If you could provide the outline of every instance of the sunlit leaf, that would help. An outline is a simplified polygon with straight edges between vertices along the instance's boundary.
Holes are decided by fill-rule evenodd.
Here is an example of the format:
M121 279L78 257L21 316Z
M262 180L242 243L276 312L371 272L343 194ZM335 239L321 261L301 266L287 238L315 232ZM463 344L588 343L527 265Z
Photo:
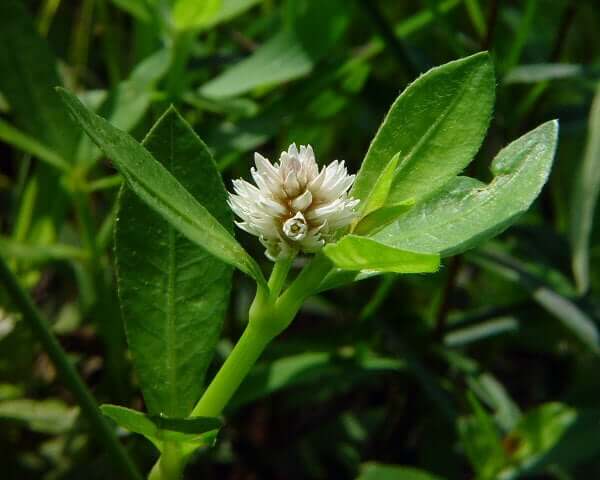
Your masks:
M210 21L217 13L221 7L222 0L175 0L172 13L174 23L176 28L180 30L185 30L196 29L207 25Z
M412 199L416 201L440 188L465 168L477 152L482 142L490 120L494 100L495 84L493 67L486 52L475 55L434 68L420 77L401 94L391 107L370 146L362 165L351 193L356 198L363 199L368 197L369 193L388 164L399 151L401 156L387 202L393 204Z
M385 205L390 193L390 189L395 176L397 166L401 156L400 151L391 158L391 159L383 169L373 185L366 198L362 199L359 205L359 212L362 217L366 216Z
M323 250L329 259L338 267L344 270L373 270L379 272L414 273L436 272L441 262L438 254L417 253L398 249L382 244L368 238L351 235L346 235L336 243L326 245Z
M374 235L373 239L384 244L405 250L423 252L439 252L444 256L454 255L478 245L487 239L501 232L518 219L519 215L526 211L542 189L550 172L556 147L558 128L557 122L553 121L544 124L502 149L493 162L491 168L495 178L487 185L470 177L458 177L429 199Z

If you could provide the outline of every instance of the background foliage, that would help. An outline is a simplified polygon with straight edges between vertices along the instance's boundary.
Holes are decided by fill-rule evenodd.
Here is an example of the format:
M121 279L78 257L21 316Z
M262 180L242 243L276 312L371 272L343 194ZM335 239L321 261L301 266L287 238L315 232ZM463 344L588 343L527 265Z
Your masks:
M429 68L488 48L493 56L498 84L494 117L484 145L467 173L487 182L491 179L490 161L500 148L546 120L560 118L559 151L549 182L533 208L510 231L474 251L445 261L439 274L374 278L311 299L290 329L271 346L230 405L217 448L199 455L187 471L189 478L324 478L397 479L522 478L584 479L600 476L600 334L600 252L594 218L600 180L599 10L593 1L563 0L324 1L192 0L3 0L0 11L0 252L19 274L98 400L143 410L139 380L132 371L116 297L112 235L120 177L70 119L52 87L60 84L76 91L88 106L141 141L170 104L174 104L212 151L229 188L231 178L247 175L254 149L273 159L290 143L311 143L323 163L340 157L356 171L385 112L403 87ZM109 458L91 435L72 398L4 291L0 289L0 458L4 478L113 478ZM207 376L212 375L242 331L253 287L247 278L236 273L222 340ZM142 437L120 432L136 462L147 471L157 452ZM241 233L237 238L266 266L259 243ZM203 191L191 172L181 171L201 196Z

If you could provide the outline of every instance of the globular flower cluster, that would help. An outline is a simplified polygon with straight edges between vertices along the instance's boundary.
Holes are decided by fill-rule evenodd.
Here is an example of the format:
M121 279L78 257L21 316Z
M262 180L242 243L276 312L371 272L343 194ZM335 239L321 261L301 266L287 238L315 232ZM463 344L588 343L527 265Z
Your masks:
M348 175L344 161L335 161L319 169L311 146L301 146L299 152L295 144L291 144L287 152L282 152L278 163L273 164L259 153L255 153L255 167L250 170L256 186L241 179L233 181L235 193L229 195L229 204L234 212L241 220L235 225L251 234L257 236L265 247L267 257L273 261L293 255L300 251L310 253L318 251L324 244L333 239L337 230L350 224L356 217L355 209L359 201L348 196L348 191L355 179L355 175Z

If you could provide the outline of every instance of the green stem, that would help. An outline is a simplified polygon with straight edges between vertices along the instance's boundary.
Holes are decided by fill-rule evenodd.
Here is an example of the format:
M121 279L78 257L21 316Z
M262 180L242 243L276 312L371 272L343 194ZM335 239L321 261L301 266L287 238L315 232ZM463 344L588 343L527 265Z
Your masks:
M259 293L250 309L249 323L236 345L192 412L190 416L219 416L237 389L272 339L288 327L306 298L315 291L321 280L331 268L331 264L327 258L318 254L302 271L290 286L279 298L271 292L267 301ZM269 280L269 287L280 290L293 260L293 258L276 262Z
M302 271L283 294L279 296L293 262L293 257L281 260L275 263L268 282L269 291L259 288L249 313L249 322L241 337L191 413L191 417L203 416L214 417L221 415L233 395L252 368L268 344L289 325L306 298L315 292L324 277L331 269L331 262L323 255L317 255ZM162 465L169 460L164 451L150 473L149 480L172 480L180 478L175 473L168 474ZM191 451L175 451L170 454L176 465L185 465L186 458Z
M230 399L266 347L273 337L269 334L257 328L250 322L232 351L219 371L192 412L190 416L202 416L215 417L220 415Z
M185 465L185 460L186 456L182 453L180 448L175 443L165 443L162 454L158 461L156 462L148 476L148 480L178 480L182 478Z
M0 257L0 278L16 307L21 311L23 318L28 324L59 372L63 380L75 397L82 411L86 415L92 429L108 451L112 460L128 479L141 480L142 477L118 440L113 430L101 414L92 395L81 379L46 322L34 306L32 300L20 285L18 281L7 265L4 259Z
M284 312L293 312L292 318L289 318L288 324L307 298L315 293L325 276L331 271L332 265L331 261L322 254L318 254L302 271L286 291L281 295L277 301L277 309ZM283 328L287 327L286 324Z
M295 257L294 255L284 259L279 260L275 263L268 282L268 285L270 293L270 298L274 300L278 298L279 295L284 284L292 264Z

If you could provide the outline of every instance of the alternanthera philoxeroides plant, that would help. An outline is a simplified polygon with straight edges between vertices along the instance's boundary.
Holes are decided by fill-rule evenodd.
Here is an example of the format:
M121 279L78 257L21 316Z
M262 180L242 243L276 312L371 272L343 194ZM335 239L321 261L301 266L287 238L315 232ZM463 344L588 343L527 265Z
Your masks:
M479 150L492 115L495 85L493 67L486 52L433 68L410 85L394 102L373 139L356 177L348 174L344 161L320 165L311 147L292 145L272 162L256 153L251 174L255 184L237 179L229 195L206 146L173 107L167 110L141 144L86 108L73 95L61 89L60 94L75 119L114 164L127 182L120 195L115 244L119 296L130 348L148 413L110 405L103 406L103 412L124 428L146 436L162 454L148 477L155 480L180 478L193 452L212 446L230 400L267 345L291 323L308 296L380 273L425 273L438 271L441 258L464 252L506 229L536 199L550 172L557 140L557 121L547 122L503 148L490 165L494 178L488 184L460 174ZM244 333L218 371L205 387L204 376L216 346L226 310L234 267L249 276L257 285ZM266 258L253 259L233 237L233 212L238 218L238 227L257 237L266 249ZM293 267L295 257L303 267L297 273ZM267 281L261 265L271 272Z

